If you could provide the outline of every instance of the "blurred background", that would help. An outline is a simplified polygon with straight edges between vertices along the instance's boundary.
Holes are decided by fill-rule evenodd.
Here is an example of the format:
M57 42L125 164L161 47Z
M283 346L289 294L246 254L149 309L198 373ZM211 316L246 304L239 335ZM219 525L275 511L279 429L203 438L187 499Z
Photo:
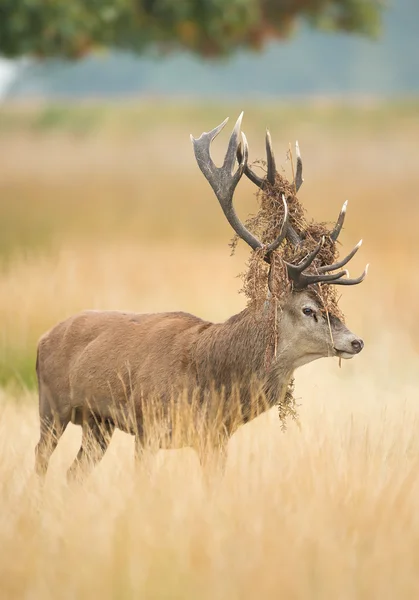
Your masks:
M48 0L0 0L0 598L39 598L129 598L227 600L264 598L327 599L418 598L419 406L417 401L419 330L416 308L419 292L419 71L419 0ZM251 162L265 158L265 129L270 128L278 167L291 180L290 150L298 139L303 159L305 181L298 194L311 219L334 222L345 199L349 201L340 254L345 255L362 237L364 244L350 264L351 277L360 274L368 261L371 269L362 285L339 289L348 327L366 341L364 351L352 361L320 360L297 370L295 392L300 421L282 432L276 407L238 431L229 444L226 475L209 494L202 485L202 471L192 449L161 453L152 458L151 471L133 468L133 438L118 431L102 463L82 486L66 486L65 473L80 447L81 428L69 426L52 459L45 487L33 475L33 453L39 430L35 369L37 339L57 322L82 309L113 309L143 312L182 310L219 322L246 307L239 274L245 271L250 249L241 242L231 257L231 230L210 187L196 164L189 135L197 136L231 117L213 146L214 160L222 161L232 127L242 109ZM235 205L242 220L259 209L255 188L245 177L236 188Z
M36 341L45 330L70 314L83 308L126 309L138 311L185 310L211 320L223 320L246 305L237 275L244 271L249 249L240 245L235 257L230 256L231 231L210 188L197 167L188 135L210 130L229 115L230 123L214 145L214 157L221 161L234 120L244 110L243 128L249 141L251 162L264 157L265 127L271 130L278 163L291 179L288 149L298 138L303 157L305 182L299 195L312 219L334 221L344 200L349 199L342 253L363 237L364 245L351 266L352 275L372 263L367 282L344 291L341 301L349 326L367 340L362 362L377 379L395 369L404 382L415 377L418 326L414 309L419 283L417 274L419 91L418 3L414 0L301 0L294 2L267 0L97 0L86 6L81 1L45 3L40 0L3 3L0 12L0 319L0 385L33 387ZM237 188L234 201L242 218L257 210L256 189L244 179ZM356 373L362 358L345 368L343 377Z

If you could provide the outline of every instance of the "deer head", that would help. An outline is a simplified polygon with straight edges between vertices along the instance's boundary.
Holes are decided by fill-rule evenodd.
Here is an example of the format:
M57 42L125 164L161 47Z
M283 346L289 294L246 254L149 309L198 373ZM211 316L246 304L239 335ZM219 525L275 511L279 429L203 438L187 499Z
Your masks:
M351 358L362 350L364 342L347 329L341 318L331 312L322 300L322 286L341 285L351 286L361 283L367 274L368 266L358 278L352 279L348 277L348 271L343 269L360 248L362 239L347 256L328 265L322 258L322 249L327 245L333 248L333 255L337 252L335 245L345 220L347 203L345 202L333 229L322 234L311 251L306 250L306 231L299 230L297 222L293 224L285 194L281 192L282 220L275 239L263 244L239 219L233 205L233 195L239 181L244 174L259 188L263 190L275 186L277 175L270 133L266 132L267 171L265 179L260 177L248 166L248 144L245 134L241 132L242 112L232 132L223 164L218 168L210 157L210 144L225 126L228 118L210 132L205 132L197 139L191 137L198 166L210 184L228 221L238 237L247 243L252 249L260 254L269 266L268 293L279 298L280 335L277 341L278 354L286 349L288 354L295 348L294 367L324 356L337 356L343 358ZM296 194L303 182L301 156L297 142L296 147L297 164L293 186ZM287 291L279 296L274 292L275 266L278 262L282 268L282 289ZM284 259L291 253L304 257L296 262L290 262Z

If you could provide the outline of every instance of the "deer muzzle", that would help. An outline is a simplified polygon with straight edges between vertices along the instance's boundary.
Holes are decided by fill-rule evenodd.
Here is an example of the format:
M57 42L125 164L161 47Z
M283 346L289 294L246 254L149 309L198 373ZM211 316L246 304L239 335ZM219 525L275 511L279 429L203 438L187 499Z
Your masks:
M346 344L342 345L341 347L335 346L334 349L335 355L340 358L347 359L353 358L357 354L363 350L364 344L363 340L354 336L352 339L348 340Z

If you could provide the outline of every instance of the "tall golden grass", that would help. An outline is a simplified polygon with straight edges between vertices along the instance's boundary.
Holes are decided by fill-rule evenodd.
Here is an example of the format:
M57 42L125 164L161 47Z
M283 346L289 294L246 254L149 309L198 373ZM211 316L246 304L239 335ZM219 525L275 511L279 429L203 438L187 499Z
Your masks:
M417 104L350 108L329 106L248 106L244 122L252 159L263 156L264 125L269 124L279 161L289 173L288 142L298 137L303 154L305 183L300 195L314 219L333 220L346 197L350 199L342 252L363 237L364 245L351 266L352 274L371 261L369 279L361 286L343 290L341 303L350 328L366 339L363 353L339 369L335 360L318 361L296 372L296 394L300 401L300 428L293 424L283 435L275 409L239 430L230 442L226 474L207 493L197 458L189 449L150 456L151 472L134 469L132 438L117 433L104 460L85 483L70 487L65 482L65 471L79 449L80 430L70 425L53 456L44 488L33 476L33 450L38 438L37 405L33 373L37 337L57 321L82 308L108 308L146 311L185 309L208 319L221 320L242 309L245 298L237 293L248 250L244 247L231 259L227 242L232 235L210 190L194 162L188 134L210 129L229 113L233 119L242 107L149 106L4 108L0 121L0 208L1 289L0 396L0 598L201 598L205 599L290 598L417 598L419 593L419 494L418 377L416 296L419 290L417 229L418 149L419 122ZM241 216L256 208L252 186L243 180L235 195ZM227 132L214 147L215 158L221 159L227 138Z

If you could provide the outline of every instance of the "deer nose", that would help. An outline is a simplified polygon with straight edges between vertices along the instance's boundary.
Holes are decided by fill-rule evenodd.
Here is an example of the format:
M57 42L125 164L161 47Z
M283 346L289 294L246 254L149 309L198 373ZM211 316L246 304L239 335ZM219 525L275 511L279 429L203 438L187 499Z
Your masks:
M364 343L362 339L354 339L351 344L355 352L355 353L359 353L363 348L364 347Z

